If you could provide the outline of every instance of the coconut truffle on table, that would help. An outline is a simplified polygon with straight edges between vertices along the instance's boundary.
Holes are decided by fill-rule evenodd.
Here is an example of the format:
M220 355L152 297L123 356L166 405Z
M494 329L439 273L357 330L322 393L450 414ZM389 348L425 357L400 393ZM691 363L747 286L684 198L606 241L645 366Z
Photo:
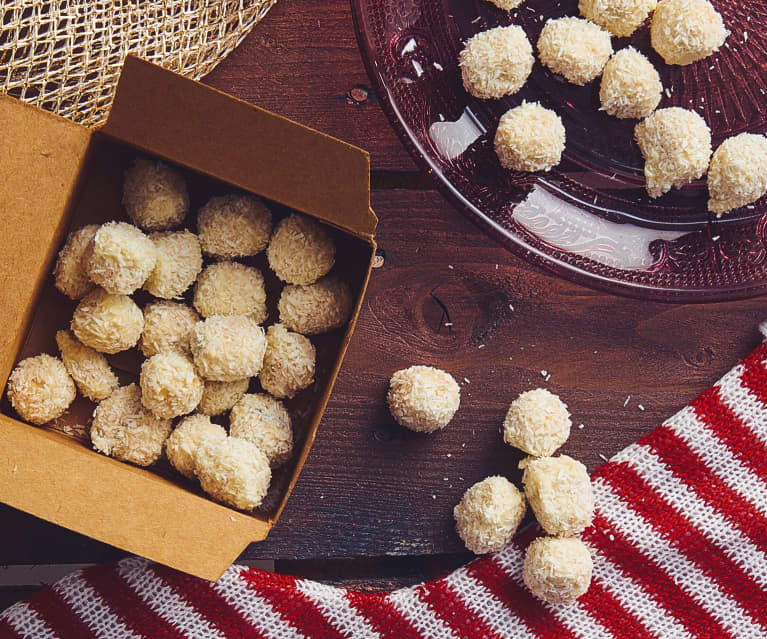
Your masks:
M56 333L56 341L61 354L64 365L83 396L94 402L101 401L110 395L119 385L118 379L103 354L79 342L69 331L61 330Z
M235 381L258 375L261 369L267 345L264 330L251 318L244 316L222 316L216 315L199 322L194 326L190 342L195 365L199 373L205 380L218 381Z
M259 378L262 388L277 398L292 398L301 390L313 383L316 363L316 349L309 339L302 335L289 331L281 323L268 327L266 335L267 345Z
M45 354L27 358L18 363L9 377L7 387L7 395L14 409L25 421L39 425L60 417L69 407L76 397L75 384L60 359Z
M335 261L335 244L328 230L311 218L298 214L292 214L278 223L267 249L267 256L270 267L279 279L289 284L311 284L329 272Z
M256 268L229 261L222 261L207 266L200 275L195 286L193 304L197 311L204 317L215 315L248 315L261 325L267 317L266 295L263 274Z
M165 450L168 460L175 469L190 480L196 478L194 473L197 451L205 442L215 440L224 440L228 437L224 428L212 422L208 416L196 414L183 418L165 442Z
M591 580L593 564L589 551L580 539L575 537L542 537L531 542L526 550L523 568L523 580L534 596L552 604L570 604L588 590Z
M158 252L152 241L137 227L123 222L110 222L101 226L95 234L87 249L87 266L90 279L109 293L120 294L130 294L143 285L155 267Z
M208 256L220 259L229 259L256 255L266 248L272 231L272 216L270 211L260 199L249 195L234 195L212 197L201 209L197 217L198 233L203 253Z
M88 276L87 267L87 249L94 236L99 229L99 225L88 225L69 234L65 243L58 256L54 271L54 279L56 288L62 293L73 300L79 300L93 290L96 286Z
M141 398L143 405L159 417L172 418L190 413L197 407L203 395L203 381L198 375L192 362L187 356L175 351L165 351L148 358L142 365L140 376Z
M280 401L266 394L245 394L231 410L230 419L230 436L248 440L259 448L267 457L272 468L278 467L286 462L289 458L293 448L293 437L291 419L286 409Z
M580 0L579 7L581 15L607 30L617 37L627 37L634 33L645 21L658 4L657 0Z
M710 198L708 204L709 211L719 214L751 204L761 198L767 191L767 136L754 134L744 133L727 139L717 148L712 157L708 173L708 186Z
M152 233L149 237L157 249L157 258L155 266L142 287L153 296L164 299L171 299L180 297L195 281L202 268L202 255L198 237L187 230L175 232L166 232Z
M604 69L601 81L600 92L601 109L610 115L622 119L647 117L655 110L660 102L663 87L658 72L649 60L632 46L617 52L611 57Z
M148 304L144 310L144 325L140 340L140 349L147 358L163 351L174 350L187 354L191 353L190 342L192 332L195 325L200 319L196 311L185 304L168 301L159 301Z
M129 296L121 294L111 294L99 288L84 297L75 309L71 322L71 330L81 343L103 353L112 354L135 347L142 333L144 322L142 311Z
M353 301L349 286L335 277L327 276L310 285L288 285L283 288L279 299L278 308L281 323L291 330L306 335L314 335L324 333L341 327L348 321L352 311Z
M729 33L724 24L721 16L708 0L662 0L658 5L653 15L651 26L651 45L663 58L668 65L687 65L710 56L723 45Z
M544 108L538 103L523 102L520 106L508 110L500 119L494 139L495 150L501 164L506 169L520 171L547 171L559 164L565 145L565 129L560 118L554 111Z
M592 22L577 17L566 17L546 22L537 43L540 61L553 72L562 76L571 83L582 86L598 77L613 52L610 33Z
M181 224L189 209L189 197L184 179L180 172L160 161L141 158L136 159L131 167L126 170L124 178L122 203L134 224L147 231L157 231L175 228Z
M451 421L460 405L460 389L456 381L449 373L433 367L425 366L413 366L396 372L391 377L387 398L390 413L399 424L416 432L429 433L442 429Z
M214 416L222 414L230 410L242 397L247 392L250 382L250 378L246 378L229 382L205 381L202 398L197 410L200 414Z
M549 456L565 443L570 434L571 420L567 407L558 396L545 389L540 388L524 392L511 404L504 421L504 442L534 456Z

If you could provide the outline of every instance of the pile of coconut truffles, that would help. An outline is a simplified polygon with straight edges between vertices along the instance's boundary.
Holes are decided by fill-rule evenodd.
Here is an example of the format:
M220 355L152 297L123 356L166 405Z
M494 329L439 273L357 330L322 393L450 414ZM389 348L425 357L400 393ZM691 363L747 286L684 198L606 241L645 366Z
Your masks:
M96 405L89 428L92 447L106 455L141 466L153 465L164 453L172 466L185 477L197 480L210 497L238 509L251 510L261 505L270 485L272 470L290 459L294 440L292 419L282 401L308 388L314 381L316 352L311 336L341 328L349 319L353 304L350 287L329 273L335 262L335 243L326 226L295 212L280 220L273 229L273 214L261 199L243 193L213 197L196 212L196 234L182 227L191 204L183 175L160 161L138 158L125 173L122 203L132 223L117 221L85 226L70 233L53 270L57 290L78 302L69 327L55 334L61 358L43 354L20 361L9 378L7 396L22 420L41 425L63 416L79 392ZM283 284L278 301L279 322L267 327L267 292L262 271L250 259L265 251L268 265ZM138 383L121 386L109 356L135 348L144 356ZM144 290L137 299L148 299L142 309L132 295ZM227 419L229 430L214 422Z

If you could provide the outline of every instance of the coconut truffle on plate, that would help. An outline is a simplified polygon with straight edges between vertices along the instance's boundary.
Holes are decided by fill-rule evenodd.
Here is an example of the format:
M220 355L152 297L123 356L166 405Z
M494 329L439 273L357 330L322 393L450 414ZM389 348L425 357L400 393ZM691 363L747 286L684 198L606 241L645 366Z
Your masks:
M656 109L661 100L662 84L658 72L649 60L632 46L617 52L610 59L604 69L601 81L600 92L601 109L610 115L622 119L647 117Z
M272 229L272 216L270 211L260 199L249 195L235 195L212 197L200 210L197 221L199 237L203 252L210 257L226 259L256 255L266 248Z
M195 286L193 303L198 312L204 317L215 315L248 315L261 325L267 317L266 294L263 277L259 269L234 262L222 261L207 266L200 275Z
M662 0L658 5L653 15L651 26L651 45L663 58L668 65L687 65L710 56L723 45L729 33L724 24L721 16L708 0Z
M60 351L64 365L83 396L94 402L101 401L110 395L119 385L118 379L103 354L79 342L69 331L61 330L56 333L56 341Z
M203 395L203 381L196 373L193 363L187 356L175 351L167 351L156 354L143 362L140 376L141 398L143 405L159 417L172 418L190 413L197 407Z
M542 537L531 542L526 550L523 568L523 580L533 595L551 604L569 604L585 593L590 585L593 565L589 551L580 539L575 537Z
M524 85L532 71L534 60L532 47L523 29L516 25L497 27L479 33L468 40L460 54L459 60L464 88L472 95L481 99L499 98L517 93Z
M202 267L202 255L198 238L187 230L176 232L168 232L152 233L149 237L157 249L157 258L155 266L148 278L142 287L153 296L164 299L178 298L194 283Z
M154 269L157 258L157 250L151 240L137 227L123 222L110 222L101 226L92 239L87 250L87 266L90 279L109 293L120 294L130 294L142 286Z
M559 164L565 145L565 130L560 117L554 111L544 108L538 103L523 102L520 106L510 109L501 117L495 134L494 143L496 153L502 166L510 170L533 172L534 171L547 171Z
M465 492L459 504L455 506L454 511L457 532L468 549L476 554L482 554L501 550L510 542L524 516L526 509L524 495L503 476L491 476L473 485Z
M230 416L230 436L248 440L259 448L267 457L272 468L278 467L286 462L289 458L293 448L293 436L290 416L281 402L273 397L265 394L245 394L232 409Z
M211 422L208 416L196 414L184 418L173 431L165 442L165 450L168 460L175 469L187 478L194 479L195 475L194 471L197 451L206 441L217 440L221 441L227 439L227 434L224 428Z
M179 226L188 212L189 206L189 198L186 185L181 173L162 162L138 157L130 168L125 171L122 202L131 220L138 226L147 231L165 230Z
M75 385L61 360L46 354L42 354L27 358L18 363L8 379L7 394L13 408L25 421L39 425L60 417L69 407L76 397Z
M144 325L140 341L140 348L145 357L150 357L162 351L173 350L188 354L190 353L190 339L194 325L201 319L196 311L185 304L168 301L159 301L148 304L144 310Z
M140 338L144 324L142 311L129 296L121 294L112 294L100 289L96 289L81 300L74 312L71 322L71 330L80 342L102 353L113 354L134 347Z
M205 380L220 381L234 381L258 375L261 369L267 344L263 329L251 318L244 316L213 316L194 325L190 342L195 364L199 373Z
M628 37L643 24L649 15L657 7L657 0L580 0L579 7L581 15L607 30L617 37Z
M297 333L289 331L281 324L276 324L268 328L266 335L267 345L259 378L261 385L264 390L278 398L292 398L299 391L309 386L314 380L316 353L315 347L308 338Z
M613 52L610 33L592 22L577 17L565 17L547 21L542 31L537 44L540 61L553 72L562 76L571 83L582 86L598 77Z
M451 421L460 404L460 389L454 378L448 373L439 369L427 366L412 366L406 369L400 370L392 375L387 396L387 401L390 412L396 421L401 425L417 432L430 433L443 428Z
M283 288L278 305L281 323L291 330L306 335L316 335L336 329L344 325L350 317L353 303L352 295L348 285L334 277L325 277L311 285L288 285Z
M59 253L54 270L54 279L56 288L65 295L74 300L79 300L96 287L89 277L87 271L87 249L99 227L98 225L89 225L70 233L63 247Z
M299 214L292 214L280 222L275 230L267 249L267 256L270 267L281 280L290 284L311 284L329 272L335 262L335 245L329 233L322 225L310 218Z
M567 407L558 396L545 389L540 388L521 393L511 404L504 421L504 442L534 456L549 456L565 443L570 434L571 422Z
M708 173L708 186L710 198L708 204L708 209L713 212L719 214L751 204L762 197L767 191L767 138L762 135L743 133L727 139L717 148L712 157Z

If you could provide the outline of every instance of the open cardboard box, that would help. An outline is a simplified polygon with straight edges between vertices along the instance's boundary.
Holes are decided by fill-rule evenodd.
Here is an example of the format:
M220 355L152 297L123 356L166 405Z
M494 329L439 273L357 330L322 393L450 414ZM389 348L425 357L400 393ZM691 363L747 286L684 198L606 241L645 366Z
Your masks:
M52 265L68 231L89 223L126 219L120 203L123 169L141 152L177 164L187 178L192 204L186 225L194 229L194 212L212 195L245 190L266 198L277 219L293 208L333 226L337 250L335 273L349 283L357 299L352 318L345 328L312 339L319 352L314 386L287 403L296 427L296 451L293 461L276 474L263 507L249 515L212 502L193 484L168 468L143 469L111 459L90 449L84 427L95 406L80 397L65 416L42 428L20 422L5 398L0 416L0 499L11 506L118 547L206 579L216 580L250 542L263 540L278 519L309 452L358 316L375 254L374 234L377 221L369 202L369 156L364 151L135 58L127 58L111 112L103 128L91 130L0 95L0 382L4 389L13 366L19 359L42 352L56 354L54 331L67 326L75 304L53 289ZM277 280L267 271L263 254L252 261L264 271L271 305L268 323L276 321ZM109 358L124 383L134 380L138 362L125 355Z

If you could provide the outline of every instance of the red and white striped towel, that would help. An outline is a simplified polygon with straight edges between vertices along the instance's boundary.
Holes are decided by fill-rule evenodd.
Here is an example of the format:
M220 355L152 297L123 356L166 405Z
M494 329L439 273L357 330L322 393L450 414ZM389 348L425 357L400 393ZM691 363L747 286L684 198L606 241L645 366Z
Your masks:
M594 578L589 591L572 606L549 606L534 599L521 583L522 550L536 531L526 531L505 551L478 559L441 579L391 593L363 594L235 565L214 585L137 558L79 571L23 602L13 606L0 615L0 637L120 638L124 637L201 638L236 637L292 638L296 637L489 638L672 638L753 639L767 637L767 346L762 345L714 386L648 436L618 454L593 475L597 506L595 524L582 536L594 555Z

